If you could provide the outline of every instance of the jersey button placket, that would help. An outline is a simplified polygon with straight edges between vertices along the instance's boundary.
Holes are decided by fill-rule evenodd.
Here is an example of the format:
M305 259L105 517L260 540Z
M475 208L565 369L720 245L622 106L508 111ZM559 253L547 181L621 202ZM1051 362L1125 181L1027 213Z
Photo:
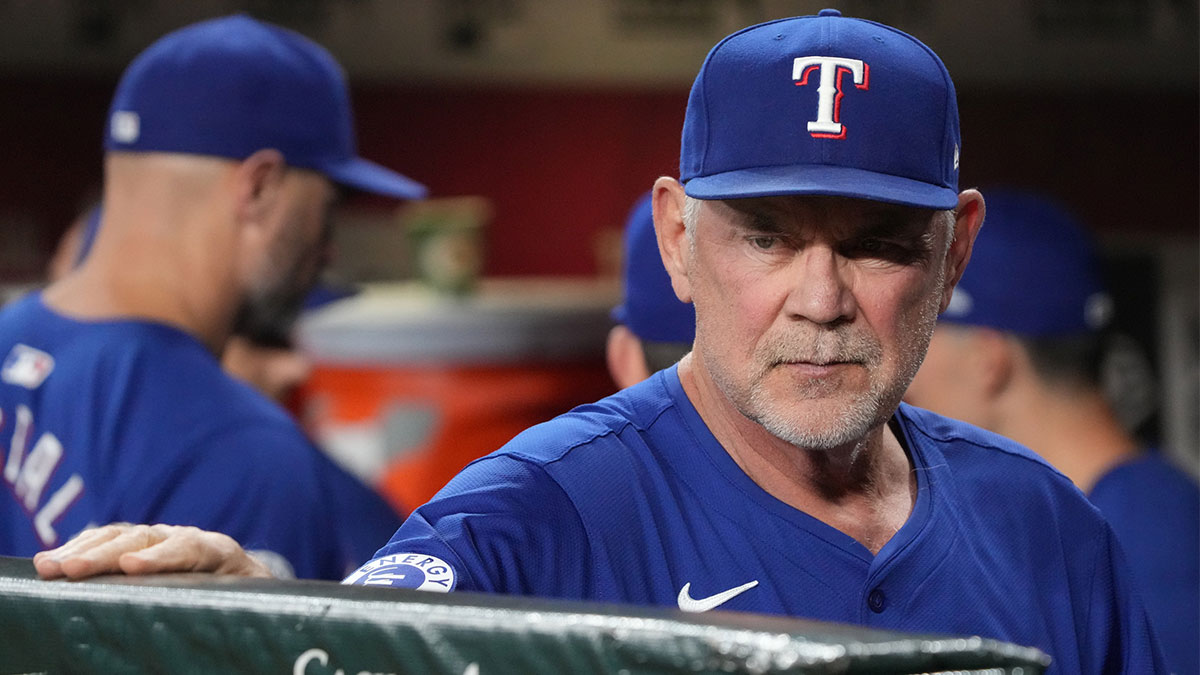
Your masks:
M876 613L880 613L886 608L886 599L885 594L879 589L877 588L870 591L867 598L867 603L872 612Z

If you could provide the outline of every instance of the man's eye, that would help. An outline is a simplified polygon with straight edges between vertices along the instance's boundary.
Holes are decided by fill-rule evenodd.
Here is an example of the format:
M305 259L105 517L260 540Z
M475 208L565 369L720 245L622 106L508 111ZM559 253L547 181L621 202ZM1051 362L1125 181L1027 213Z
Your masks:
M778 242L778 238L773 236L753 236L749 238L750 242L756 249L763 250L771 250Z
M860 252L867 254L877 254L886 250L888 245L880 239L868 238L859 241L857 247Z
M924 249L879 238L864 238L855 242L846 249L846 256L854 258L872 258L902 264L911 264L922 258L924 254Z

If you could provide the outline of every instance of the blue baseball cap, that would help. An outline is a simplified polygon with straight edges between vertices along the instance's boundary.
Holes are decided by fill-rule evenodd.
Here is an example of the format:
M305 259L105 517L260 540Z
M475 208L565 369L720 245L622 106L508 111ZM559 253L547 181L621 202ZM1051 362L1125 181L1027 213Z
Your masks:
M240 14L196 23L163 36L135 58L123 74L111 105L104 143L107 151L184 153L243 159L261 149L272 148L282 153L289 166L317 171L339 185L401 199L422 198L426 187L389 169L358 157L348 90L340 66L324 48L297 33Z
M949 209L957 206L960 133L955 89L945 66L932 50L908 34L878 23L842 16L837 10L825 9L817 15L778 20L750 27L726 37L710 51L691 89L683 130L680 171L687 195L703 200L784 195L834 195L934 209Z
M985 222L976 239L971 258L946 310L939 319L947 323L983 326L1033 337L1050 337L1088 334L1101 329L1111 320L1113 303L1102 281L1095 246L1087 231L1064 205L1037 193L1010 188L985 190L986 210Z
M657 242L652 216L651 195L647 193L637 201L627 220L624 235L624 302L613 310L612 317L616 321L627 326L636 336L646 341L692 343L695 335L695 311L691 304L680 301L674 292L671 281L662 261Z

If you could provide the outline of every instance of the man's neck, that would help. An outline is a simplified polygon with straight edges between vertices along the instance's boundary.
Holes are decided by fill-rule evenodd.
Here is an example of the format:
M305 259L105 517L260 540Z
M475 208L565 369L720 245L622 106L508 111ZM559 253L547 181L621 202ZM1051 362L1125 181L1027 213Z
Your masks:
M1032 449L1072 480L1084 492L1088 494L1100 478L1115 466L1139 453L1138 443L1122 427L1101 394L1095 391L1079 392L1064 396L1044 389L1015 399L1004 407L996 425L996 431Z
M232 270L214 256L206 256L189 242L147 242L141 238L123 239L114 231L97 240L95 247L80 267L48 287L42 295L47 306L66 316L86 320L118 319L123 318L149 320L171 325L199 339L215 354L219 354L229 333L235 309L236 290L232 285Z
M916 484L910 461L900 441L887 425L880 425L854 444L832 449L800 448L773 435L760 425L741 414L690 354L680 364L678 371L684 391L716 439L745 473L764 490L777 499L853 537L875 555L907 519L915 502Z

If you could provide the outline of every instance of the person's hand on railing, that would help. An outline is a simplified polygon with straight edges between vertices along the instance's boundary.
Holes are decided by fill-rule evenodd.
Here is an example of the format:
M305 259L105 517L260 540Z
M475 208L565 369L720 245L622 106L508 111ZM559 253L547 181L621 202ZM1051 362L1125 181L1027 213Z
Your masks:
M173 572L206 572L218 574L257 577L273 577L267 566L249 554L232 538L224 534L202 530L195 527L163 525L137 525L118 523L85 530L60 547L37 553L33 559L36 570L43 579L69 578L75 580L103 574L140 575Z

